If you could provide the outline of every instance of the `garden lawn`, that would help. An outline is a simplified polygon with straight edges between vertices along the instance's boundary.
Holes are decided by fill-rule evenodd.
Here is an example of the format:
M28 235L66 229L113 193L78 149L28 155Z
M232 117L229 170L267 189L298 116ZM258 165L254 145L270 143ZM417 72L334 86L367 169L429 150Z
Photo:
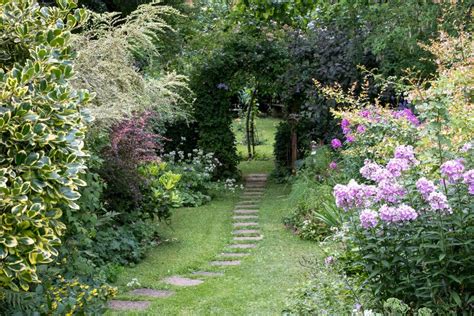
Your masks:
M255 120L256 124L257 138L260 142L260 145L256 145L256 159L261 160L268 160L273 159L273 146L275 137L276 127L280 123L280 119L272 118L261 118L257 117ZM247 146L244 142L245 138L245 120L239 119L235 119L232 126L237 142L237 151L240 157L247 160L248 156Z
M133 268L127 268L121 275L118 282L121 294L127 292L125 284L136 277L143 287L159 289L172 289L177 292L173 297L156 299L142 298L152 301L151 306L143 312L108 312L111 315L280 315L289 290L305 279L305 269L299 263L300 257L318 253L316 243L301 240L283 227L281 219L286 213L284 208L288 191L284 185L269 183L260 208L260 230L265 237L244 261L240 266L224 268L210 267L207 263L214 259L231 240L232 223L231 218L236 196L228 195L213 200L210 204L196 208L182 208L174 211L171 228L163 227L163 232L170 240L150 251L148 257L140 264ZM226 271L224 276L204 278L206 283L193 287L176 287L165 285L160 281L165 277L174 275L189 276L191 272L196 270L215 271ZM137 297L120 294L119 299L137 299Z

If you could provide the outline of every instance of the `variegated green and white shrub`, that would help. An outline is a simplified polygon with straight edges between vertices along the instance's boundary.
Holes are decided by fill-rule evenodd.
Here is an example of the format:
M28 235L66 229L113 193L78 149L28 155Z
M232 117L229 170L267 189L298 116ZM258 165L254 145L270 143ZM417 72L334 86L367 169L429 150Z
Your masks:
M86 20L86 12L80 9L72 10L77 6L74 0L58 0L55 7L41 7L36 0L0 0L0 231L0 287L28 290L31 284L40 282L36 273L36 266L54 261L65 226L60 220L63 210L68 208L77 209L75 201L79 198L78 187L87 184L78 177L85 169L86 154L83 150L83 142L88 116L81 107L90 100L89 92L72 89L69 83L74 73L72 65L74 54L70 44L71 31Z

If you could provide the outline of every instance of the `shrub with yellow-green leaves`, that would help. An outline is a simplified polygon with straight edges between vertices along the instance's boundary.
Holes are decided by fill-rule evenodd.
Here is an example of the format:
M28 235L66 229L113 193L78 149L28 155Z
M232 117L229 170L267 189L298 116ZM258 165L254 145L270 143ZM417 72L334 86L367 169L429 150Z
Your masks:
M36 265L51 263L57 255L57 248L65 226L60 220L63 210L68 208L77 209L75 201L80 197L77 188L86 184L79 176L85 169L84 161L87 155L83 150L85 129L88 116L81 108L90 98L89 92L72 89L69 83L74 74L72 64L74 54L70 44L71 31L86 19L85 11L78 9L71 11L77 6L74 0L58 0L56 7L41 7L36 0L0 0L0 90L0 287L28 290L32 283L40 283L36 271Z

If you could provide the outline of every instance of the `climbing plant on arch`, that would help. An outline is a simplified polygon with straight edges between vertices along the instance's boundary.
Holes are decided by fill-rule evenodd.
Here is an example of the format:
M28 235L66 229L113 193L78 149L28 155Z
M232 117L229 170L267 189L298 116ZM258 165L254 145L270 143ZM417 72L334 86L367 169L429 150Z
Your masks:
M259 92L271 93L279 89L275 84L275 79L283 72L286 59L285 50L275 41L258 32L250 35L235 33L218 49L211 53L209 58L197 68L192 77L191 86L196 96L194 116L197 122L199 135L198 146L207 152L214 152L222 165L217 168L217 177L224 177L232 176L237 174L237 165L239 158L236 152L235 137L231 130L232 118L232 98L251 81Z

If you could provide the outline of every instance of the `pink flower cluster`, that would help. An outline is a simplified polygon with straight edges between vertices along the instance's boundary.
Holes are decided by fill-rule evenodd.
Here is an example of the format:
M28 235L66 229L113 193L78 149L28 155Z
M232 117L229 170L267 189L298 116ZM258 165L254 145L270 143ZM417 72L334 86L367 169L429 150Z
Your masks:
M375 211L368 209L364 209L360 214L359 218L361 223L361 226L366 229L375 227L377 225L378 221L378 213Z
M470 170L463 174L463 181L467 186L468 184L468 190L471 195L474 195L474 169L472 170Z
M379 211L380 219L387 223L392 223L409 221L414 220L418 217L418 213L411 207L405 204L402 204L397 207L392 207L385 204L380 207Z
M447 178L450 183L454 183L456 182L463 177L464 166L463 161L462 159L455 159L457 160L453 160L447 161L441 165L440 170L441 168L441 174Z
M415 126L421 125L418 119L411 110L407 108L408 109L398 110L400 111L395 111L392 113L393 117L398 119L403 118L405 119Z
M359 184L353 179L346 185L337 184L334 188L333 193L336 201L336 205L346 210L353 208L370 207L375 201L377 193L375 186L369 185Z

